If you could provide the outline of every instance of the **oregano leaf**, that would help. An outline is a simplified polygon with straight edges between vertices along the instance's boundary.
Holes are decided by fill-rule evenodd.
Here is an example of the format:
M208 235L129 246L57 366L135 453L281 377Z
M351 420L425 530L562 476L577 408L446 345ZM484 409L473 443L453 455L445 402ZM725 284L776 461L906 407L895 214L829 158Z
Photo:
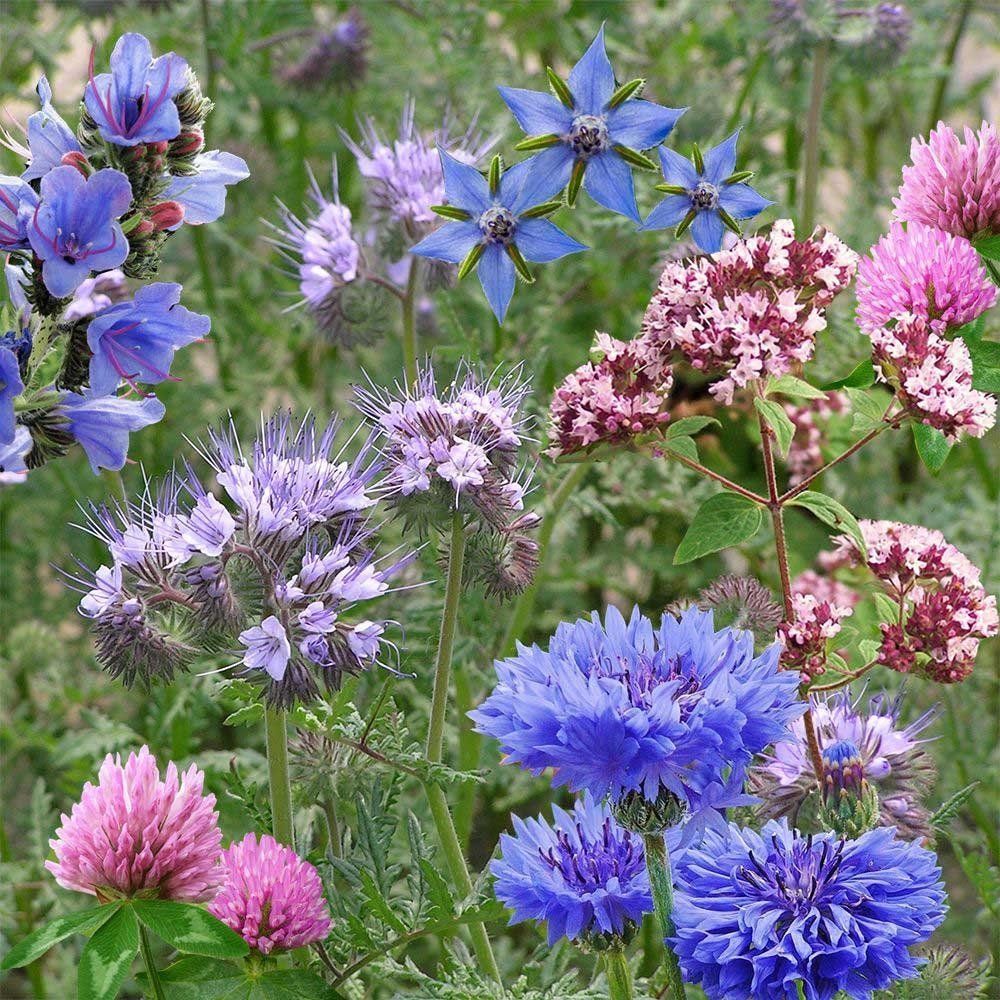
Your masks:
M700 507L674 555L673 564L679 565L750 539L759 531L763 523L763 510L749 499L733 493L720 493L709 498Z

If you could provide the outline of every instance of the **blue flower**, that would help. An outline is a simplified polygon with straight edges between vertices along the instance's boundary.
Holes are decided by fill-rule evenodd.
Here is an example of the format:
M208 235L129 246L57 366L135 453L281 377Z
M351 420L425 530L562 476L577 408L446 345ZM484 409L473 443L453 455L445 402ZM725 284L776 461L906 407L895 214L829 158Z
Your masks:
M124 262L129 252L129 244L117 220L130 206L132 195L130 183L124 173L111 169L101 169L86 179L76 168L67 165L54 168L41 179L41 196L28 229L29 243L43 263L42 276L48 291L58 299L70 295L91 272L113 269Z
M829 833L802 838L783 822L769 822L760 833L732 825L725 837L711 832L700 846L673 857L677 888L674 913L677 933L670 940L678 955L686 980L701 985L710 1000L796 1000L800 981L807 1000L830 1000L842 990L853 1000L870 1000L873 991L916 975L918 963L908 949L925 941L943 920L945 894L935 854L919 845L899 840L891 829L879 828L850 841Z
M102 468L118 471L125 465L130 433L157 422L164 416L164 404L153 395L136 400L113 396L97 396L66 392L55 412L67 420L67 430L84 450L95 474Z
M7 443L0 442L0 485L11 481L7 476L20 476L27 472L26 457L33 447L33 442L28 428L22 425L18 425L11 440Z
M92 355L89 371L90 388L94 395L106 395L115 391L122 380L135 387L137 382L155 384L168 378L173 356L177 349L200 339L208 334L211 324L209 317L192 312L178 305L182 288L178 283L155 283L138 290L133 301L121 303L102 310L90 323L87 330L87 339Z
M638 80L616 91L614 72L606 53L603 27L570 74L566 85L550 74L559 95L500 86L499 92L524 131L538 140L527 139L518 148L537 148L547 136L550 146L532 161L535 169L558 177L560 190L577 171L572 189L574 193L581 177L590 196L598 203L639 223L639 219L630 164L644 161L635 152L661 144L686 109L672 109L632 97L642 85Z
M52 169L60 165L63 156L70 152L81 152L81 147L74 134L66 122L55 110L51 102L52 91L46 76L41 76L36 89L41 105L40 110L29 116L27 122L27 136L30 160L21 177L26 181L39 179Z
M184 59L171 52L154 59L149 41L142 34L126 33L118 39L110 59L111 72L93 76L93 54L91 54L90 79L85 91L86 110L94 120L103 139L114 145L127 146L171 140L179 134L181 126L177 108L172 99L188 85L188 65Z
M502 857L489 865L496 880L493 892L512 912L511 925L528 920L548 921L548 944L552 945L561 937L573 939L600 933L623 936L642 920L644 914L653 910L649 880L645 864L642 837L619 827L607 807L596 802L586 793L569 812L553 806L554 824L550 824L543 818L525 820L513 817L515 835L502 834L500 840Z
M13 440L16 427L15 422L14 399L24 391L24 385L20 373L20 367L17 354L6 346L0 345L0 445L7 445Z
M197 174L171 177L168 185L162 195L163 199L176 201L184 207L184 224L197 225L213 222L220 218L225 209L227 187L249 177L250 173L246 163L242 158L224 151L214 150L196 155L192 165L197 170Z
M692 607L678 619L666 614L658 631L636 608L628 622L612 607L601 624L599 616L560 625L546 650L519 645L516 657L495 663L499 684L478 710L470 713L480 731L498 739L507 758L536 774L553 767L555 784L620 800L630 791L656 802L662 790L675 795L693 814L715 806L736 792L751 758L776 740L787 737L789 723L806 707L797 700L797 677L778 668L780 646L774 645L755 658L752 634L729 628L715 631L712 614Z
M488 301L498 320L502 323L513 293L516 271L529 281L524 260L545 263L588 248L568 236L546 219L532 216L531 209L546 205L561 189L564 182L549 172L533 169L531 160L520 163L500 174L498 159L491 168L492 184L477 170L440 149L440 156L451 220L412 247L413 254L463 265L460 276L475 266Z
M29 249L28 230L33 209L37 206L38 200L36 192L22 179L6 175L0 175L0 252L10 252Z
M724 141L702 155L696 146L694 163L667 147L659 147L659 152L665 184L657 185L657 189L667 191L669 196L652 209L641 228L646 231L680 226L679 235L689 224L693 239L700 249L708 254L721 250L724 230L727 226L739 234L735 221L751 218L773 203L765 199L744 181L753 175L749 172L735 173L737 143L739 134L738 129Z

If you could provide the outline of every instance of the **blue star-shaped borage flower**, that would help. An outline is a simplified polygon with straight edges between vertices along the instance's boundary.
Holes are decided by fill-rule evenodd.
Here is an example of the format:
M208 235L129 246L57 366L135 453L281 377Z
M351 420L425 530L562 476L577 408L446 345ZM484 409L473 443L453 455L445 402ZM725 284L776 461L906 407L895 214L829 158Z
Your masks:
M696 145L693 150L693 159L689 160L663 145L658 150L666 183L656 185L657 190L666 192L669 196L652 209L642 226L642 230L656 230L677 226L678 238L690 227L692 237L699 248L706 253L715 253L721 249L725 227L741 235L737 221L751 218L773 204L744 182L753 176L751 171L735 172L737 143L739 135L739 129L720 144L702 154Z
M514 147L520 150L543 150L531 161L534 168L557 176L568 189L568 200L572 205L582 182L594 201L639 223L640 218L636 202L631 166L655 170L657 165L639 152L662 143L686 109L673 109L635 98L644 82L636 79L616 88L614 72L605 50L603 27L564 83L549 67L547 72L554 94L500 86L500 94L529 138Z
M533 280L525 262L545 263L588 248L542 217L558 209L562 202L551 200L562 190L563 182L548 171L534 169L533 158L502 172L500 157L495 157L490 166L488 179L476 169L439 150L448 205L435 206L435 211L450 220L411 249L413 254L458 264L460 280L476 268L485 294L496 317L502 323L513 293L516 273L529 282Z

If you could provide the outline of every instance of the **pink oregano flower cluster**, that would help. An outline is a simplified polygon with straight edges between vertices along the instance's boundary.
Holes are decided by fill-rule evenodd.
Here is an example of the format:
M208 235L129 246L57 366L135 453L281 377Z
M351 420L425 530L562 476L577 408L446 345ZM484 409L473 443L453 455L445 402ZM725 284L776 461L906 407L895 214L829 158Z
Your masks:
M62 887L96 896L102 900L140 896L188 902L211 901L223 881L224 871L220 864L222 838L213 794L203 794L204 775L194 764L180 776L174 762L169 763L162 779L155 759L144 745L138 754L130 754L124 766L119 755L105 757L96 786L88 782L70 816L63 815L55 839L49 841L57 859L45 864Z
M821 229L805 240L795 240L793 224L787 219L776 222L768 235L752 237L710 257L667 263L642 322L642 336L668 359L676 351L697 370L724 376L709 389L720 402L729 403L737 390L758 379L786 374L812 357L816 334L826 327L825 308L852 282L859 257L834 235Z
M209 906L209 911L243 937L249 946L263 954L294 949L325 939L331 925L320 878L314 867L268 835L258 838L250 832L242 841L233 844L223 852L222 859L225 872L225 884Z
M657 429L669 420L666 405L673 381L671 371L658 352L649 352L647 343L640 338L628 343L598 332L591 361L572 372L555 391L551 406L552 438L554 443L549 453L555 456L573 453L601 442L624 443L637 435Z
M903 673L915 673L945 684L964 680L972 671L981 639L996 636L1000 630L996 598L987 594L980 581L980 571L937 530L895 522L862 520L860 524L867 552L862 553L853 539L845 535L837 537L835 550L820 558L825 569L866 564L898 610L895 620L881 623L882 642L876 658L879 663Z
M784 403L784 409L795 429L786 460L790 485L796 485L823 465L824 458L822 449L826 436L827 425L835 414L846 413L850 408L849 396L845 392L831 391L822 399L810 400L804 403Z
M792 619L781 624L777 633L784 644L781 660L782 668L798 670L804 682L825 672L830 641L842 630L841 622L852 614L858 598L849 588L840 589L821 583L825 579L814 575L804 574L793 582L792 604L793 608Z

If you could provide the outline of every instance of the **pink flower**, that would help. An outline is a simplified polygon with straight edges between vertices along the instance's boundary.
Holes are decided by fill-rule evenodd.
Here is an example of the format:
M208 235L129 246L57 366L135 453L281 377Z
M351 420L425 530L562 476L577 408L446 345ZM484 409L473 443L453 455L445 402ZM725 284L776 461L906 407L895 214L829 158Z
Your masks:
M162 781L156 761L145 745L122 766L120 756L107 756L101 768L97 787L87 783L70 817L63 815L54 840L49 841L57 859L45 864L61 886L107 899L140 895L187 902L204 902L213 898L224 877L220 864L221 837L214 795L202 795L204 775L193 765L179 778L175 763L169 763Z
M857 606L861 599L860 595L850 587L831 576L821 575L812 570L806 570L798 575L792 582L792 589L794 594L810 594L818 601L826 601L832 604L851 609Z
M920 137L913 139L911 145L911 166L903 167L903 181L896 199L894 216L898 221L922 223L955 235L970 238L986 233L1000 233L1000 137L995 126L984 122L977 133L967 127L964 132L965 144L946 123L940 122L927 141Z
M626 343L598 333L595 350L600 359L582 366L568 376L554 393L551 408L553 446L548 452L554 456L569 454L600 442L625 443L638 434L654 430L670 418L665 408L672 384L672 374L654 350L652 358L641 339Z
M880 371L880 378L894 387L901 403L924 423L936 428L955 442L964 433L979 438L995 424L997 405L995 397L972 388L973 365L967 344L959 338L950 341L936 332L928 320L906 313L893 325L874 330L871 334L874 361Z
M659 351L665 365L676 350L696 369L725 376L709 389L720 401L730 403L736 390L755 380L785 374L812 357L816 334L826 326L825 309L852 280L858 257L835 236L819 230L804 242L795 240L792 222L780 219L766 236L753 237L710 257L667 264L643 320L642 334L651 351Z
M826 434L826 427L832 415L849 411L849 398L846 393L834 391L828 393L824 399L809 400L801 404L785 403L784 409L796 429L787 457L787 464L790 484L794 486L823 465L823 446Z
M320 879L314 867L268 835L258 838L250 832L241 842L232 844L222 854L225 877L223 888L208 907L213 914L242 936L250 946L263 954L297 948L325 938L331 925Z
M825 673L828 642L841 631L841 620L853 614L852 605L841 606L828 599L819 599L811 594L798 592L792 595L793 609L793 619L782 623L779 628L779 636L784 642L785 647L781 657L782 668L800 670L804 680Z
M991 281L974 248L967 240L918 223L910 223L906 229L895 222L860 264L858 272L858 323L867 334L908 313L923 317L938 331L962 326L974 320L997 301L997 288Z

